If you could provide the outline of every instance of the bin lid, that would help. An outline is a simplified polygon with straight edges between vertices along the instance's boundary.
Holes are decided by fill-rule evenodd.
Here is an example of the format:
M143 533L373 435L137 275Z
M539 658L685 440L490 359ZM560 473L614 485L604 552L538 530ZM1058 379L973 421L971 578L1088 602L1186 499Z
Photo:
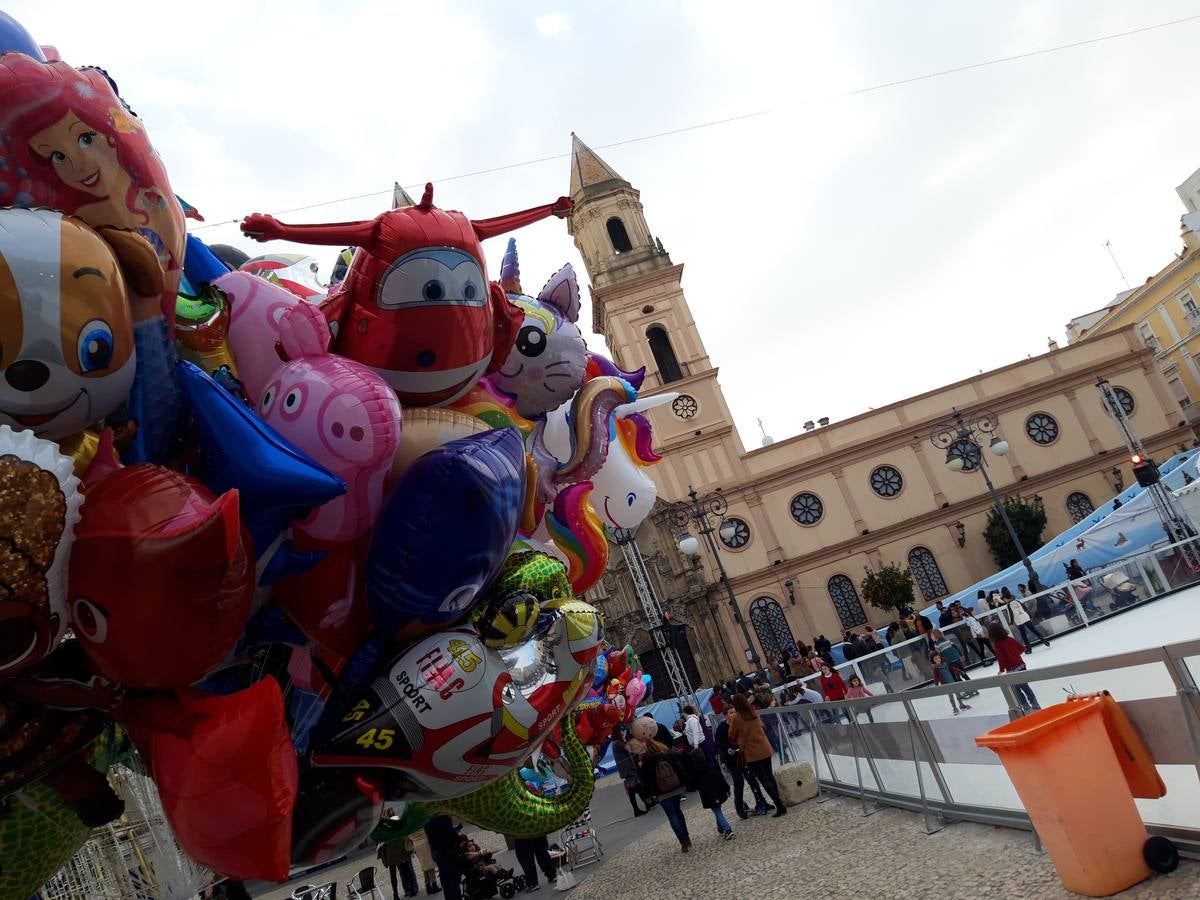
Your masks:
M1064 702L1030 714L976 737L977 746L998 751L1028 746L1071 722L1090 715L1101 715L1108 735L1133 797L1156 798L1165 796L1166 788L1142 739L1116 700L1106 691L1098 694L1072 695Z

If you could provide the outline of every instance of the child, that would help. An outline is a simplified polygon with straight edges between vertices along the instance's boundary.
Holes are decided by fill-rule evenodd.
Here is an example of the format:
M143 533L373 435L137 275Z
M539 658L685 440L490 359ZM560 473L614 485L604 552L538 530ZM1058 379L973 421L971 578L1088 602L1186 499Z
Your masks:
M1009 635L1000 623L992 622L987 629L999 664L999 673L1025 671L1026 667L1021 652L1024 648L1021 643ZM1013 685L1014 691L1021 709L1027 712L1041 708L1028 683L1018 683Z
M819 669L820 673L819 686L826 702L841 701L846 695L846 685L840 675L826 662L822 661ZM839 711L846 716L848 724L852 725L853 721L848 710L843 708ZM836 712L833 717L834 722L838 721L839 716Z
M959 681L970 681L969 677L965 670L965 660L958 646L952 641L939 629L934 629L931 634L932 650L940 653L945 663L955 670ZM972 697L978 695L978 691L964 693L961 697Z
M465 835L459 835L460 853L465 869L472 869L481 876L496 879L507 879L512 877L513 869L505 869L495 862L492 852L483 852L479 845Z
M953 666L946 662L940 652L935 651L932 655L930 660L933 673L933 682L938 685L956 683L963 671L959 667ZM949 696L954 716L959 715L960 709L967 710L972 708L965 701L962 696L951 692Z
M866 697L871 697L874 695L865 686L859 676L856 674L850 677L849 683L846 692L846 698L850 699ZM873 714L869 708L866 712L870 722L874 723Z

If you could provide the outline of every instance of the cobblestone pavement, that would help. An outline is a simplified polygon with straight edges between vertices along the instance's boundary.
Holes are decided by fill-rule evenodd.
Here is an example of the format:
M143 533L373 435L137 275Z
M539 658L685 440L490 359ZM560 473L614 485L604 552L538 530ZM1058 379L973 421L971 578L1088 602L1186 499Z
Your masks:
M1035 852L1030 833L969 823L954 823L935 835L925 835L919 815L889 808L863 819L858 801L839 797L818 805L814 799L792 809L781 819L765 817L742 821L732 817L736 838L727 844L717 837L713 816L691 797L684 806L694 847L689 854L683 854L661 811L651 811L661 823L640 841L607 858L602 864L578 869L580 885L569 893L573 900L610 900L615 897L668 896L676 900L744 897L753 900L815 896L827 900L846 898L937 898L941 900L1054 900L1079 897L1062 888L1049 857ZM1172 876L1156 876L1117 896L1161 900L1194 900L1200 896L1200 863L1184 862Z

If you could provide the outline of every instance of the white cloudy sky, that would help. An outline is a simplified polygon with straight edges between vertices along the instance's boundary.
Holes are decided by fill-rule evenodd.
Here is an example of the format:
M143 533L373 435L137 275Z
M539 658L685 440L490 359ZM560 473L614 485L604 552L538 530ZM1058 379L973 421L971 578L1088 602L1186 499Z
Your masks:
M850 97L854 89L1199 14L1196 2L1091 0L731 3L722 0L463 3L338 2L48 3L19 0L4 7L72 64L105 66L147 124L178 192L215 222L376 191L381 195L289 214L292 222L369 218L387 205L393 179L407 185L567 152L571 130L595 146L764 109L768 115L603 151L614 168L640 188L652 230L685 268L686 292L747 445L758 445L757 416L778 439L799 431L805 419L842 418L1044 350L1071 316L1101 306L1124 286L1101 244L1108 238L1133 284L1160 269L1179 248L1176 185L1200 165L1200 121L1195 105L1200 21ZM437 185L435 202L482 218L549 201L568 190L567 160L554 160ZM527 288L568 260L581 266L564 224L554 219L518 234ZM231 225L198 231L207 241L247 244ZM325 275L335 251L318 248Z

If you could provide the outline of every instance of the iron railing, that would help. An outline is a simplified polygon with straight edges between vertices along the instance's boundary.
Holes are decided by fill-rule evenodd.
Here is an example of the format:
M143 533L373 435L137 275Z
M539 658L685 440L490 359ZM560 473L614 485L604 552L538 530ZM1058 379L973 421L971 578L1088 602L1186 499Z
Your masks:
M776 707L761 711L778 766L807 761L817 774L822 795L829 791L859 797L864 817L887 805L922 812L926 831L931 834L950 822L962 820L1030 829L1032 825L996 754L976 746L973 738L1024 714L1013 686L1028 685L1044 707L1069 694L1108 690L1119 702L1143 738L1169 791L1162 799L1135 801L1151 833L1172 838L1184 855L1200 859L1200 649L1200 639L1153 648L946 685L858 699ZM951 712L965 700L960 712Z

